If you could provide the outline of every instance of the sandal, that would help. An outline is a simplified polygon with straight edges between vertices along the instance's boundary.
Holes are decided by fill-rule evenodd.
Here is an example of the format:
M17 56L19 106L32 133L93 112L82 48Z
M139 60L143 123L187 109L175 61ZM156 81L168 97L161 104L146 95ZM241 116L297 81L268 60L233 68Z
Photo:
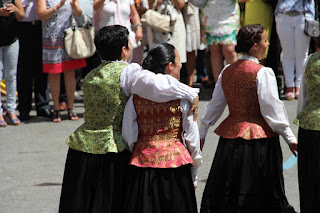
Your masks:
M0 127L6 127L7 125L6 121L4 120L0 120Z
M76 113L74 109L75 108L71 108L67 110L68 112L68 119L70 120L74 120L74 121L79 119L79 118Z
M7 123L9 121L11 125L19 125L21 122L18 117L14 118L12 118L10 117L10 113L7 113L6 116L8 118Z
M56 123L61 122L61 119L60 110L54 110L53 115L52 121Z

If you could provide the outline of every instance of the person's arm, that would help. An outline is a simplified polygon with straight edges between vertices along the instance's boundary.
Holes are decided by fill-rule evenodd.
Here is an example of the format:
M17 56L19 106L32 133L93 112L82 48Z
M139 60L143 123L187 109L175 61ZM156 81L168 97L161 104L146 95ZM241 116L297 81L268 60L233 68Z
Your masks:
M138 41L142 40L143 34L142 27L139 14L138 13L136 9L135 4L131 4L133 5L130 5L130 13L132 20L133 25L136 27L135 36L136 41Z
M185 140L186 146L191 155L192 159L193 159L194 165L191 169L191 171L194 187L198 186L197 185L197 171L200 166L202 163L202 158L200 148L200 142L199 131L198 127L197 122L193 120L193 118L192 114L188 116L188 112L190 109L190 103L186 100L181 99L183 100L180 100L180 105L182 113L183 136Z
M14 13L18 21L22 20L25 14L24 9L22 3L22 1L20 0L16 0L15 3L16 4L10 3L6 4L6 8L5 10L9 13L7 13L8 15L12 13Z
M79 17L80 17L82 13L82 9L81 8L78 0L71 0L70 5L71 3L72 12L74 16Z
M302 76L300 87L300 91L298 100L297 111L297 115L307 106L308 102L307 85L307 83L305 79L305 75L306 65L307 65L309 60L312 55L313 54L310 54L307 59L304 65L304 69L303 67L304 72Z
M307 83L305 79L305 74L304 72L301 80L299 96L298 101L297 110L297 114L298 116L300 112L307 106L309 101L308 98L307 87Z
M185 4L184 0L173 0L175 9L179 10L178 11L182 10L182 9L185 5Z
M62 0L55 6L51 8L47 8L47 5L46 0L36 0L36 2L38 13L39 18L41 21L46 20L50 18L64 5L66 0Z
M102 8L104 4L105 0L94 0L93 7L94 10L96 11Z
M205 106L202 118L200 124L200 138L202 142L201 149L205 140L206 135L210 126L213 126L221 116L224 110L227 105L227 103L222 87L221 77L226 67L230 66L228 64L221 72L219 76L218 80L215 86L215 88L213 92L211 101Z
M131 93L136 94L143 98L148 99L155 102L166 102L171 100L180 99L188 99L192 104L197 97L199 92L199 88L192 88L180 82L176 79L170 75L156 74L147 70L143 70L139 64L133 63L127 66L123 71L121 75L121 82L122 88L124 92L129 97Z
M292 131L290 127L289 122L284 104L279 98L277 88L277 84L275 76L273 70L270 68L262 67L259 71L257 75L257 91L260 108L261 113L264 118L273 131L281 135L285 140L289 146L294 155L296 154L297 140Z
M124 141L128 146L131 152L132 152L135 145L138 140L138 129L137 116L134 105L133 100L133 95L131 95L126 104L123 117L122 128L122 137Z

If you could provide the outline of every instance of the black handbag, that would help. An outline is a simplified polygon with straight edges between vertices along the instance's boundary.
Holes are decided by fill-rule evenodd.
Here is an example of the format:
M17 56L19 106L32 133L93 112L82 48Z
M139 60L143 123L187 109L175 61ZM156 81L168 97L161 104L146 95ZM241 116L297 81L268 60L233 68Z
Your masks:
M304 31L305 35L315 38L320 36L320 27L318 11L318 0L315 0L315 19L313 20L305 20L305 24ZM303 6L305 6L305 0L303 0Z

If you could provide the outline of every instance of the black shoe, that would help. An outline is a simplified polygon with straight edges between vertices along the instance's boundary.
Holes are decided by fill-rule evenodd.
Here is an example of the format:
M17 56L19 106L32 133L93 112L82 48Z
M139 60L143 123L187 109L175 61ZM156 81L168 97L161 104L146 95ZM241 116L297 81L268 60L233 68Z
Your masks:
M29 113L28 113L24 111L19 111L19 116L17 117L21 120L19 121L25 121L30 120L30 116Z
M52 118L53 114L49 109L39 109L41 110L37 110L37 116L45 117L48 118Z

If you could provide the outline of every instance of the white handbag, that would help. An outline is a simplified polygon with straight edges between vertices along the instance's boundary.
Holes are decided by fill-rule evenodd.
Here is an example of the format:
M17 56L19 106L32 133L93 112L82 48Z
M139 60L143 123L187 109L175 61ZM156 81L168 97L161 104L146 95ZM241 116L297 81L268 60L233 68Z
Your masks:
M87 58L91 56L95 53L96 49L94 42L94 28L91 23L88 22L84 14L84 23L83 27L78 27L78 26L73 15L72 14L71 23L71 27L65 30L65 49L67 53L70 57L74 59L78 59Z

